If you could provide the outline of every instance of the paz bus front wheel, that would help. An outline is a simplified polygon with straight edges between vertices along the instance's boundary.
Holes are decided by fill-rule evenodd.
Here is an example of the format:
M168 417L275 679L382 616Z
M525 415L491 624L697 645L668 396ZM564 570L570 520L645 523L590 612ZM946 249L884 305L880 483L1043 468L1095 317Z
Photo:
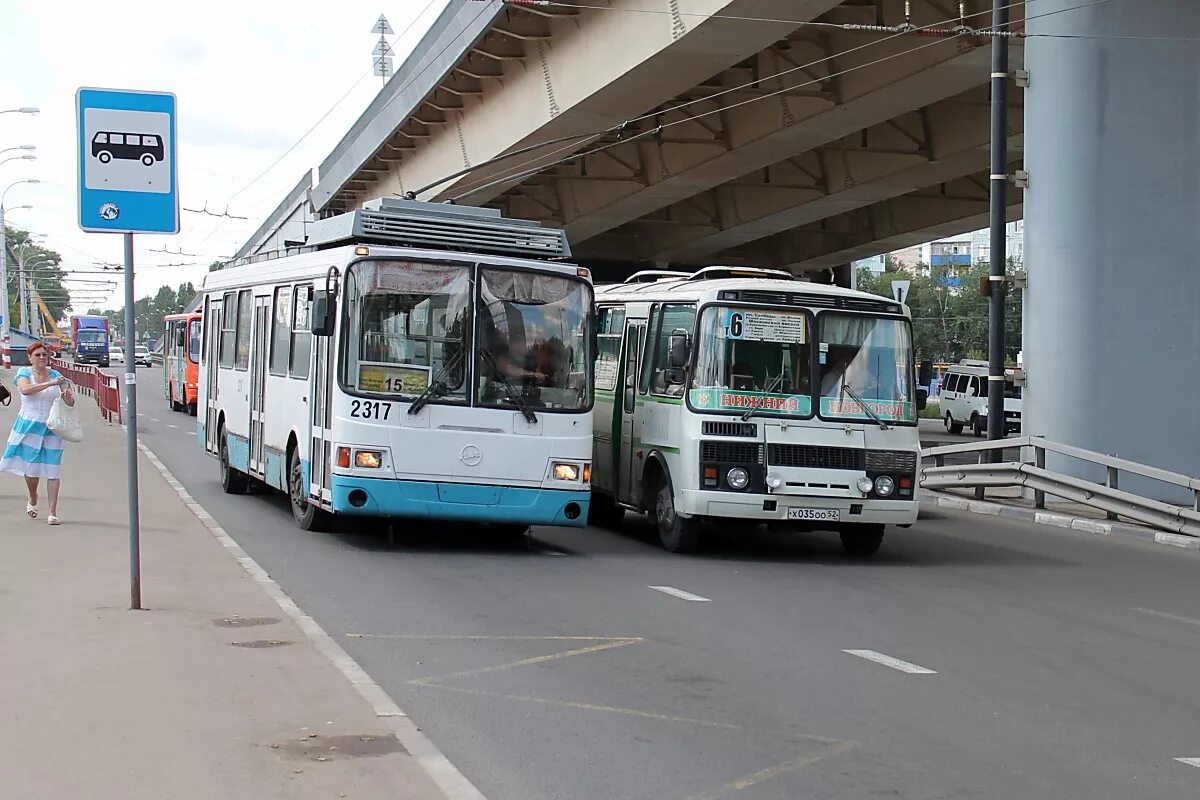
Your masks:
M655 499L655 520L661 543L666 550L675 553L688 553L696 551L700 544L701 535L699 519L682 517L676 512L672 489L668 478L665 474L660 477Z
M304 531L327 531L332 521L331 515L310 502L299 455L297 448L292 448L289 457L288 481L290 505L295 523Z
M845 553L851 557L860 558L870 557L876 554L880 548L884 534L884 525L849 525L842 528L840 532L840 538Z

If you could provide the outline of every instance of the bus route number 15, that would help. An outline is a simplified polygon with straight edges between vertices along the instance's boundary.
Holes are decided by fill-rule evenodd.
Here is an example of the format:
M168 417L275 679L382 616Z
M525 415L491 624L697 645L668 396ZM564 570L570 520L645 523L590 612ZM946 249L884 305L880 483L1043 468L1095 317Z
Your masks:
M350 415L351 417L363 419L388 420L392 405L391 403L379 401L367 401L353 400L351 404Z

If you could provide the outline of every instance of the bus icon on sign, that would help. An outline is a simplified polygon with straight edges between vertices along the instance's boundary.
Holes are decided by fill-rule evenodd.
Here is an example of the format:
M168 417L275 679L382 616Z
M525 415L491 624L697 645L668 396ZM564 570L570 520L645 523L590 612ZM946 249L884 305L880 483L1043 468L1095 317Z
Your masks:
M91 142L91 155L104 164L108 164L114 159L139 161L146 167L152 166L157 162L163 161L165 154L162 138L158 135L105 131L96 132Z

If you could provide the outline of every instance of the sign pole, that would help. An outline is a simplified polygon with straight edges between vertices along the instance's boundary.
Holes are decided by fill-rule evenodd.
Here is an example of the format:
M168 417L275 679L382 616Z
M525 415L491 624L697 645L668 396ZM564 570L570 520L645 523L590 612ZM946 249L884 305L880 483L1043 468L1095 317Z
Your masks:
M134 267L133 233L124 233L125 298L125 377L127 448L127 466L130 574L130 610L141 610L139 495L137 429L136 361L133 356L136 336L135 314Z

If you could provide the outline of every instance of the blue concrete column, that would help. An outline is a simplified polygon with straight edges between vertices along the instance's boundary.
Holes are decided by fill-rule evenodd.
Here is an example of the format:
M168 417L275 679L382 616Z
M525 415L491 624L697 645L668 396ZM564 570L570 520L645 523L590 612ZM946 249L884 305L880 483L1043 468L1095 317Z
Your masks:
M1028 287L1025 295L1024 360L1028 378L1023 414L1027 433L1200 477L1200 42L1200 3L1195 0L1113 0L1035 20L1036 16L1080 5L1080 0L1032 0L1026 7L1029 34L1067 34L1086 38L1029 37L1024 45L1031 86L1025 90L1025 164L1031 183L1024 193Z

